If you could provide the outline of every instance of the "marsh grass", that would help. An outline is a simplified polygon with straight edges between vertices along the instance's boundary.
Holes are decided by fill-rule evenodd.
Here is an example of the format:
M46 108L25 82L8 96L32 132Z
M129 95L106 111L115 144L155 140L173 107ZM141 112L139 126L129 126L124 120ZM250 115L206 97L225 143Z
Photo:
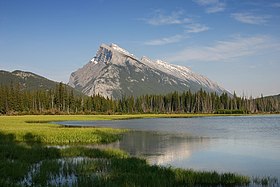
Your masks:
M269 177L254 177L252 178L252 182L257 185L268 186L277 186L279 185L278 180L276 177L272 177L268 176Z
M176 169L147 164L146 160L132 157L121 151L111 149L105 150L93 149L80 146L71 146L66 148L60 149L53 147L46 147L38 138L34 144L33 138L37 138L31 134L26 134L25 142L16 142L15 136L11 134L6 135L0 132L0 186L70 186L68 185L76 186L104 186L160 186L211 185L226 185L230 184L237 185L245 185L249 183L250 179L244 176L240 176L236 174L219 174L215 172L198 172L191 170Z
M17 142L27 142L33 141L34 143L40 141L41 143L48 144L64 145L65 144L81 144L104 143L109 143L118 140L121 136L121 135L125 130L114 129L110 128L69 128L54 124L47 123L53 121L78 120L105 120L111 119L101 116L0 116L0 132L7 135L12 134ZM32 134L32 139L27 136L28 134Z
M103 128L71 128L60 125L54 123L60 121L75 121L110 120L139 119L140 118L179 118L186 117L184 118L193 117L213 116L213 114L143 114L137 114L133 115L39 115L17 116L0 116L0 132L4 134L12 134L17 142L26 142L26 135L31 133L33 137L29 141L39 142L38 140L45 144L65 145L66 144L85 144L106 143L110 143L115 141L121 138L121 134L127 131L123 129ZM53 124L48 123L53 121Z
M102 150L89 148L70 143L106 143L116 140L125 131L121 130L92 128L68 128L53 124L41 123L36 122L67 120L99 120L120 119L125 116L84 116L49 116L2 116L0 119L0 186L245 186L251 184L255 181L259 181L263 184L270 185L271 181L257 177L253 182L249 177L231 173L204 172L189 170L178 169L153 165L149 165L146 160L132 157L119 150ZM61 149L54 146L45 146L52 143L62 145L72 144ZM145 117L155 117L155 115L149 115Z

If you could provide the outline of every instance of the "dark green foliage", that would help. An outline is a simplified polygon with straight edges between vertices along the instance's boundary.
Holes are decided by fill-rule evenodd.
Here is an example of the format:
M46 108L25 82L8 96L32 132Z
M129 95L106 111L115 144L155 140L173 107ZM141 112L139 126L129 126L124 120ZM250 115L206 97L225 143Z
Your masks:
M59 83L53 89L45 90L39 90L27 91L21 90L18 84L11 84L7 86L0 85L0 114L47 114L74 113L83 110L83 104L81 100L83 100L83 96L79 95L74 95L73 89L69 89L65 84Z
M38 90L36 89L46 90L55 87L55 85L58 83L35 74L34 73L21 71L18 70L11 72L0 70L0 84L3 85L9 86L11 83L19 85L19 88L22 90Z
M256 99L250 99L238 97L236 95L230 96L226 93L219 95L201 90L195 93L188 91L182 92L184 93L175 92L165 95L145 95L137 97L130 96L128 97L123 97L117 101L110 98L105 98L99 95L95 95L90 97L74 94L73 89L69 89L66 85L59 83L52 89L46 90L24 91L21 90L18 84L11 84L7 86L0 85L0 114L97 114L140 113L206 113L229 114L267 113L280 113L280 96L268 97L263 97Z
M228 173L220 174L214 171L212 172L199 172L192 170L188 170L176 169L174 170L176 178L176 179L180 186L181 185L188 184L191 186L197 186L202 185L206 186L213 185L219 186L218 185L228 186L243 185L249 184L250 181L248 177L231 173Z

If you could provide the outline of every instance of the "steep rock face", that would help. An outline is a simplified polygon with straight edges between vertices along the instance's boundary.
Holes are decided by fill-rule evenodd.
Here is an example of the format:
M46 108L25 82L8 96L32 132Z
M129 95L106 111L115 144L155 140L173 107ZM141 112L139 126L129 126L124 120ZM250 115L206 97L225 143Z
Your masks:
M109 45L102 44L97 52L96 56L84 66L71 74L69 81L69 85L83 92L84 94L89 95L99 94L105 97L120 98L125 95L127 96L132 95L137 96L145 94L165 94L174 91L183 91L190 90L194 92L200 89L220 94L227 91L204 76L192 72L189 68L182 66L169 64L160 60L153 61L146 57L142 57L141 59L136 58L134 55L114 44Z

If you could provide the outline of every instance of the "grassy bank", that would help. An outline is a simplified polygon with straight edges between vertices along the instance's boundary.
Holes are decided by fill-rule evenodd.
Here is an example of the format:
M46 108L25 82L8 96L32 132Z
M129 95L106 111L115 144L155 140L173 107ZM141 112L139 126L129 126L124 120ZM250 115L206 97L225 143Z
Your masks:
M108 128L69 128L54 124L42 123L45 122L55 121L76 120L99 120L110 119L105 117L99 116L41 116L0 116L0 132L6 135L10 134L10 135L14 136L15 141L19 142L26 141L31 141L35 142L40 140L41 143L48 144L66 144L89 143L107 143L115 141L120 138L120 134L125 131L123 130L114 129Z
M186 170L169 168L157 166L151 166L144 160L130 157L125 153L118 150L101 150L75 146L67 147L69 148L60 149L53 147L47 147L38 140L35 144L28 142L17 143L13 136L0 133L0 186L176 186L217 185L247 185L250 181L249 177L229 173L221 174L214 172L198 172L191 170ZM29 140L32 141L32 135Z
M29 137L32 134L32 141L36 141L40 139L41 142L47 144L66 144L107 143L111 142L116 141L125 130L116 129L108 128L69 128L54 124L49 124L46 122L65 121L71 121L76 120L80 121L91 120L109 120L122 119L145 118L160 118L165 117L169 118L188 117L216 116L218 115L210 114L138 114L136 115L38 115L16 116L0 116L0 132L6 135L10 134L15 137L15 141L21 142L22 141L31 141Z
M52 121L79 120L105 120L122 119L141 118L170 117L188 117L209 116L211 115L184 115L180 114L176 115L163 115L151 114L149 115L106 115L84 116L80 115L62 116L0 116L0 186L107 186L213 186L241 186L250 184L250 178L236 174L228 173L220 174L216 172L201 172L190 170L185 170L149 165L145 160L134 158L119 150L102 150L87 148L77 144L108 143L117 140L125 130L112 129L108 128L69 128L54 124L45 123ZM59 145L70 145L72 146L60 149L56 147L45 146L50 144Z

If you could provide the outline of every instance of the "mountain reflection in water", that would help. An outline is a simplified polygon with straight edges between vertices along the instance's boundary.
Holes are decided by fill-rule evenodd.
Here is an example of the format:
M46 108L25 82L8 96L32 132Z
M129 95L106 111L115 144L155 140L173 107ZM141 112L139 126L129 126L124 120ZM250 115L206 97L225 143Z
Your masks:
M145 158L152 164L169 165L173 167L186 168L191 168L197 170L202 170L224 172L235 172L246 175L253 176L268 176L280 178L280 115L261 115L259 116L222 116L194 118L162 118L140 119L126 120L104 121L74 121L58 122L63 125L76 126L84 126L107 127L131 129L129 133L124 134L122 140L105 146L105 147L118 148L127 152L134 156Z
M173 161L177 161L189 158L193 151L197 151L209 145L209 138L195 137L190 136L185 134L171 134L151 132L139 131L131 131L123 135L122 139L116 142L110 144L93 146L97 148L113 148L120 149L128 153L132 156L142 157L147 159L149 163L153 164L166 165Z

